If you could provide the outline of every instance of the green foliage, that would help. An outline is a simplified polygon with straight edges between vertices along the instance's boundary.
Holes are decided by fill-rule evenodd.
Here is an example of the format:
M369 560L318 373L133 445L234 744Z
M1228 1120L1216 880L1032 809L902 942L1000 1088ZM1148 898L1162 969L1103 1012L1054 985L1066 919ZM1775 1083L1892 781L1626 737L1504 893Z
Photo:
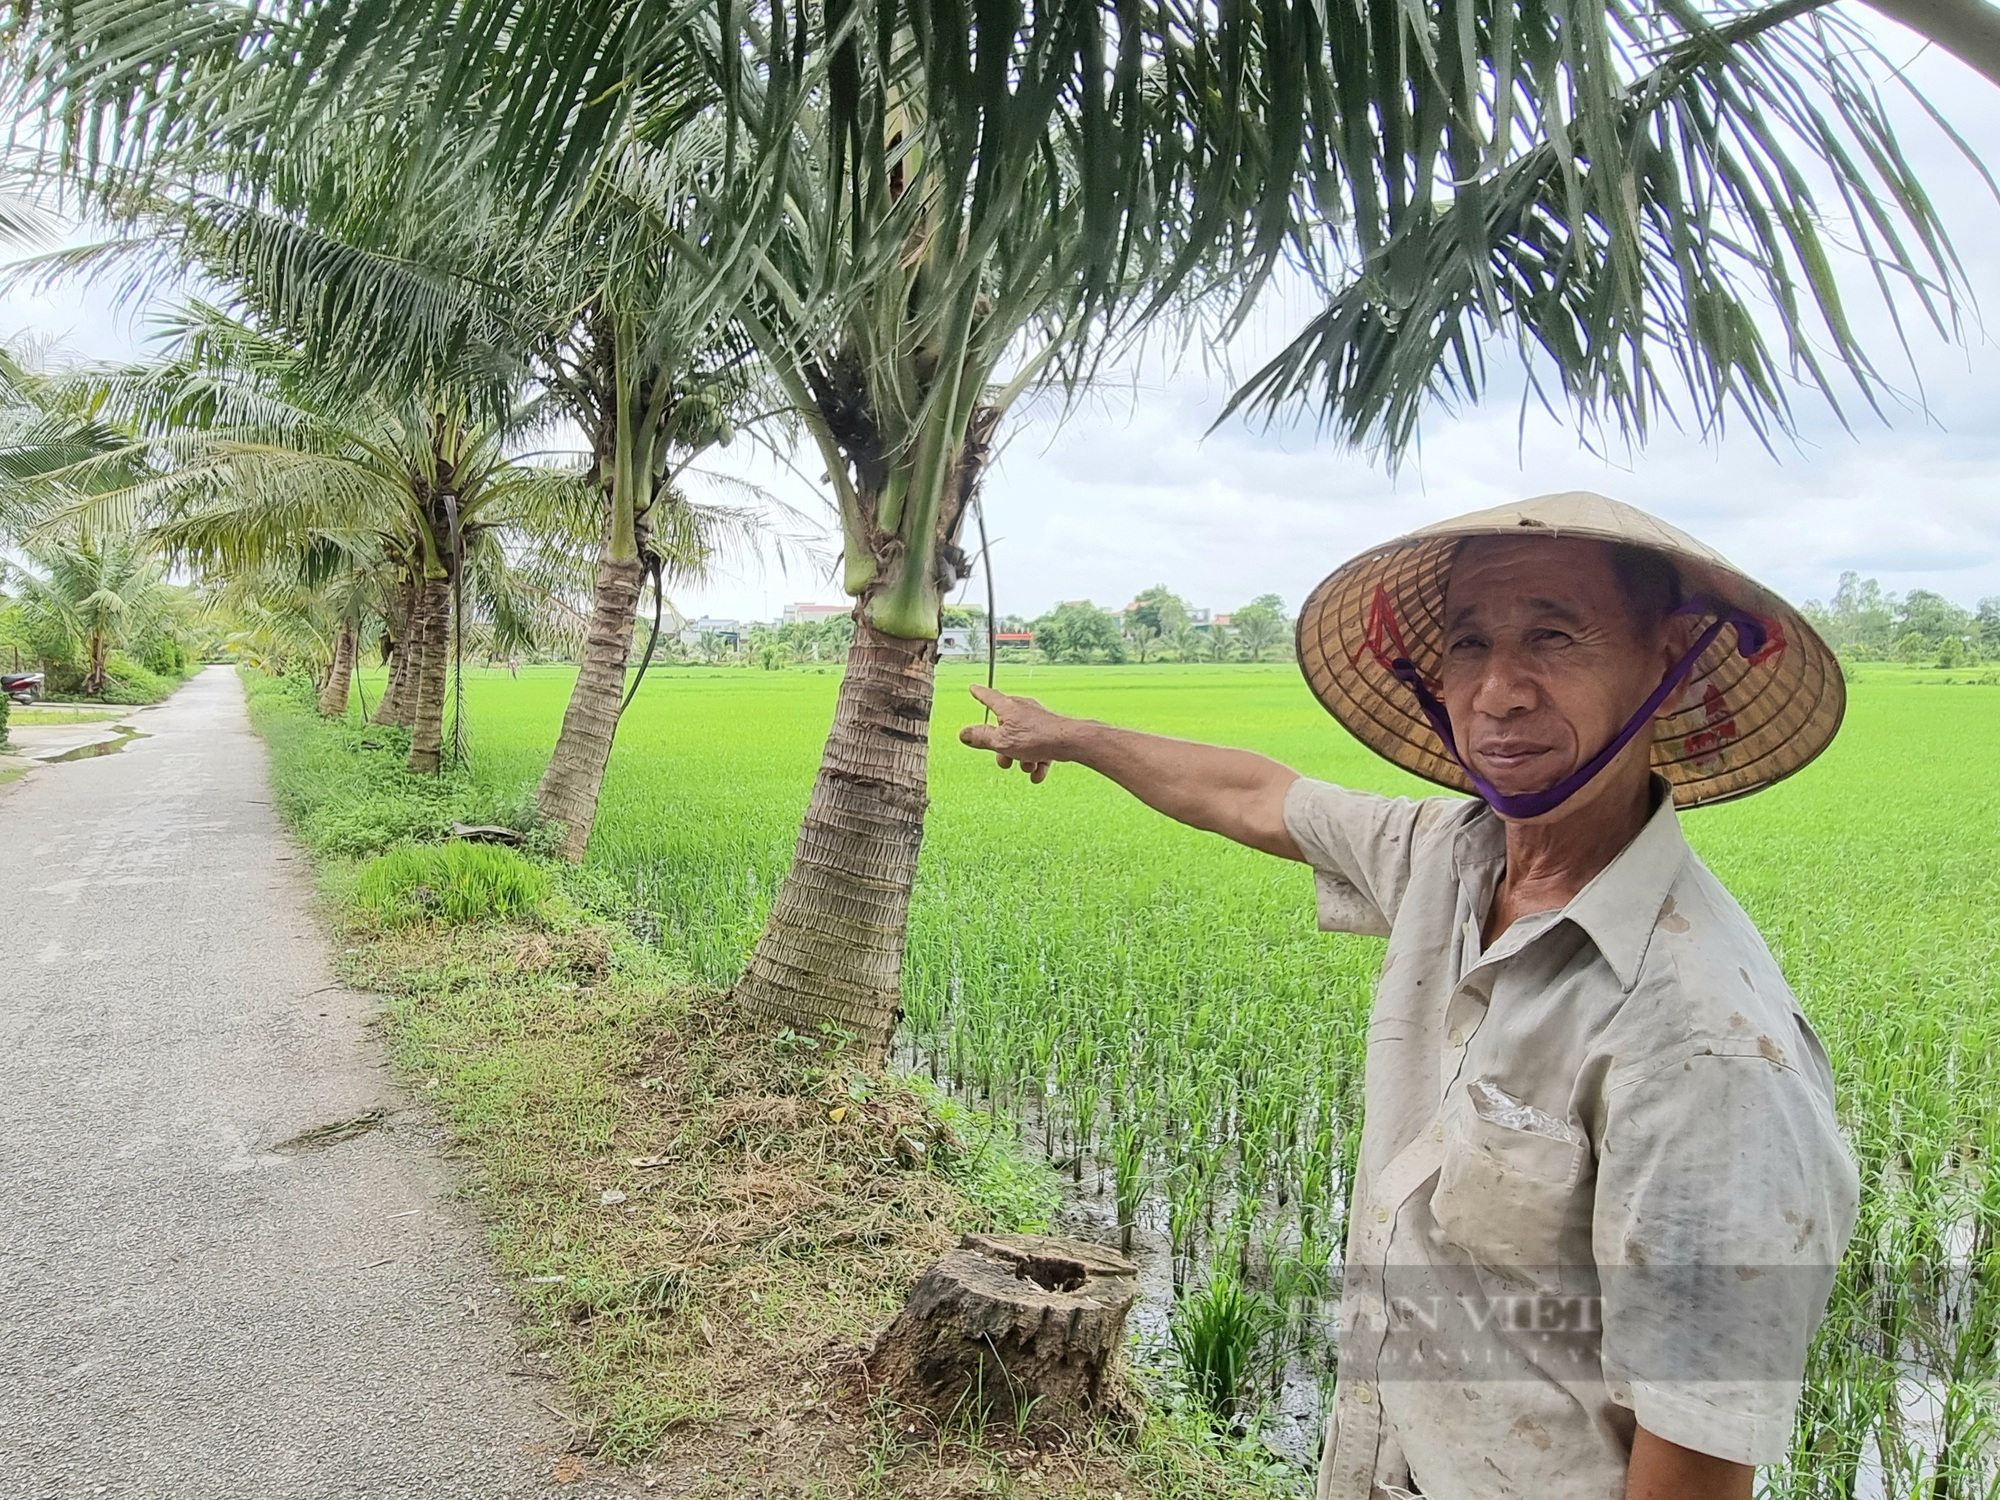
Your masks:
M1172 1322L1173 1347L1191 1391L1217 1424L1225 1424L1241 1415L1252 1381L1258 1372L1260 1355L1278 1321L1275 1311L1266 1299L1246 1286L1226 1264L1215 1269L1200 1288L1180 1298Z
M509 848L492 845L456 842L439 845L404 846L390 850L364 866L355 885L355 904L388 926L427 919L445 925L523 917L533 912L549 894L549 877L543 869Z
M94 694L85 692L85 670L76 664L67 662L44 663L46 675L45 696L61 700L89 699L111 705L141 706L164 701L195 669L192 664L169 674L155 672L124 653L115 651L106 656L102 690Z
M1258 662L1283 644L1288 632L1288 625L1275 596L1265 596L1232 614L1230 627L1245 656L1252 662Z
M1876 579L1862 580L1856 572L1843 572L1831 602L1808 601L1801 612L1843 660L1898 660L1916 665L1952 653L1948 666L2000 655L2000 599L1983 600L1975 613L1930 590L1912 590L1906 598L1885 592Z
M406 731L354 723L328 724L318 718L313 682L301 672L274 677L246 671L243 675L253 721L273 746L273 790L278 804L304 843L317 855L352 858L375 854L401 843L445 839L454 820L468 821L462 805L479 796L461 777L412 775L403 768L409 740Z
M1060 1187L1047 1162L1035 1159L1024 1150L1010 1125L988 1111L975 1109L926 1078L914 1075L904 1079L920 1096L956 1144L938 1154L937 1165L987 1219L982 1228L1007 1232L1050 1233L1060 1207Z
M147 540L128 533L79 530L71 534L40 538L23 549L28 562L10 570L18 599L18 631L47 671L49 696L79 695L116 703L158 702L186 675L188 660L182 635L191 604L185 591L167 583L164 565Z
M1124 643L1117 617L1087 601L1073 601L1060 604L1048 614L1035 621L1031 627L1036 646L1053 662L1123 661Z
M5 695L0 693L0 747L5 747L8 742L8 723L13 701Z
M1161 584L1142 590L1126 613L1125 622L1128 631L1137 626L1149 627L1159 638L1173 638L1179 630L1190 621L1187 602Z

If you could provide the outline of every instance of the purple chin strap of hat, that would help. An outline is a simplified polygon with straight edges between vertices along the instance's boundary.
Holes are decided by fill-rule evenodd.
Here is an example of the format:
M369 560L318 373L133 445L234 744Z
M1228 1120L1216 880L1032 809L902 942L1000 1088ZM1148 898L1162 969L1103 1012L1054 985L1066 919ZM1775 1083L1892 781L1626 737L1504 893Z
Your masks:
M1697 662L1727 624L1735 627L1738 652L1747 659L1756 658L1766 644L1767 628L1756 616L1721 604L1706 596L1697 596L1670 613L1717 616L1666 675L1662 682L1612 739L1593 758L1553 785L1535 792L1511 795L1498 791L1470 765L1457 746L1447 712L1408 657L1396 657L1390 664L1390 672L1412 690L1425 716L1451 756L1464 771L1481 798L1498 813L1513 819L1531 819L1555 810L1602 772L1681 686Z

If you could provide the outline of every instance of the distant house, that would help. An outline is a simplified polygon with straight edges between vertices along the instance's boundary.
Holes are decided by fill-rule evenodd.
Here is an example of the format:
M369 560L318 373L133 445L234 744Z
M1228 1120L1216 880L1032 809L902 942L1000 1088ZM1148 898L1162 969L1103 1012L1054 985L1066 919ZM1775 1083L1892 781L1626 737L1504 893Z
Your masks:
M997 648L1019 647L1024 648L1032 646L1033 638L1031 631L999 631L994 634L994 643Z
M699 648L703 636L713 636L723 644L732 649L740 643L743 630L741 623L734 619L724 619L704 616L685 625L679 632L679 639L683 646L692 649Z
M785 605L779 624L786 625L803 623L813 624L852 614L852 604L824 604L802 602Z
M941 659L962 659L981 654L985 651L985 636L977 627L946 626L941 629L938 638L938 652ZM1005 640L1004 634L998 639Z

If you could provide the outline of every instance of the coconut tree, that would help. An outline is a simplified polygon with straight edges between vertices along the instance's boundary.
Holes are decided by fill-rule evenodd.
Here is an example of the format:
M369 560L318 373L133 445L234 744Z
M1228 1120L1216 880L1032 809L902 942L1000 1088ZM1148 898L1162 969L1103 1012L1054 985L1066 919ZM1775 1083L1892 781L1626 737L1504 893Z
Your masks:
M1253 288L1287 246L1340 298L1376 305L1397 349L1422 348L1401 312L1433 256L1453 251L1480 318L1543 347L1573 394L1617 406L1634 328L1686 362L1697 417L1744 406L1784 421L1782 392L1746 342L1760 297L1777 304L1791 361L1812 365L1811 316L1837 330L1834 357L1865 373L1832 277L1806 168L1828 166L1876 237L1878 261L1913 285L1948 262L1936 217L1897 156L1865 72L1870 54L1807 0L1717 24L1684 6L1498 9L1469 0L1338 8L1071 0L1026 11L860 0L817 8L600 6L548 26L544 0L462 0L416 11L333 0L302 8L145 8L81 0L34 19L19 51L32 97L76 172L135 171L181 147L228 151L236 185L281 177L320 121L361 101L418 100L413 173L430 170L469 140L553 223L629 141L669 137L711 99L725 106L724 178L675 245L743 296L742 320L819 448L841 519L857 636L796 857L743 983L749 1001L795 1025L837 1022L879 1049L895 1016L904 913L921 830L936 602L967 562L958 537L1002 413L1039 379L1081 379L1110 342L1192 294ZM1418 403L1439 381L1438 367L1341 344L1342 324L1308 349L1380 372L1375 388ZM1518 236L1546 232L1501 291L1492 268ZM1478 359L1446 338L1437 359Z
M1331 280L1326 307L1237 391L1227 407L1276 417L1315 407L1335 433L1396 458L1410 445L1427 405L1478 400L1490 380L1489 358L1513 354L1537 394L1553 385L1586 425L1642 440L1662 413L1717 428L1732 415L1763 435L1790 422L1792 388L1816 392L1840 411L1842 376L1872 405L1881 382L1849 319L1834 269L1847 236L1902 329L1899 304L1911 304L1942 334L1952 330L1959 268L1940 221L1884 116L1872 106L1879 61L1865 38L1804 0L1752 11L1649 54L1599 111L1567 116L1467 189L1418 203L1353 246L1352 270ZM1797 158L1799 141L1814 142L1833 168L1818 192ZM1748 57L1757 67L1718 66L1717 59ZM1610 194L1623 195L1623 208L1605 213ZM1947 10L1919 0L1910 9Z
M214 193L206 180L216 161L198 150L136 182L115 176L95 185L99 212L122 227L114 242L45 258L60 269L161 257L198 268L318 367L348 382L530 384L582 430L590 479L602 496L595 582L581 631L579 673L537 800L542 817L565 826L563 852L582 857L623 703L641 588L695 580L722 551L756 547L762 532L747 508L694 501L699 456L730 438L749 408L768 406L751 352L717 307L717 286L667 249L685 220L692 189L716 154L713 129L681 131L662 143L631 141L591 179L587 194L557 221L527 233L501 179L454 163L408 194L367 191L413 148L407 130L382 129L364 115L358 124L331 121L304 159L250 203ZM392 671L379 722L412 720L429 626L421 559L412 557L408 584L387 609Z
M1260 662L1263 655L1283 638L1284 622L1278 611L1270 605L1260 601L1243 607L1231 616L1231 627L1246 656L1253 663Z
M430 773L440 769L454 607L468 580L494 597L513 597L497 579L508 567L500 535L511 530L574 539L593 509L591 492L581 471L519 462L508 452L518 438L541 430L543 402L517 400L492 419L476 414L474 398L446 390L353 392L344 382L324 380L296 347L197 301L186 306L161 356L140 366L74 375L65 399L132 433L131 451L145 454L146 469L126 486L99 486L78 513L147 522L168 552L224 577L265 567L276 557L354 556L366 549L400 572L403 624L385 719L411 728L410 770Z
M774 34L737 57L732 93L760 170L720 212L706 245L727 245L722 226L754 226L742 320L816 443L836 499L857 626L831 734L793 859L738 992L793 1027L836 1023L879 1052L897 1018L904 916L921 835L938 602L968 566L959 538L1004 413L1039 381L1081 378L1121 331L1183 298L1240 293L1287 241L1329 280L1354 261L1378 279L1435 217L1451 214L1470 259L1518 223L1487 216L1487 182L1546 133L1572 223L1612 226L1600 259L1622 269L1674 251L1687 296L1664 306L1644 277L1597 277L1600 323L1658 325L1700 372L1696 398L1770 404L1770 386L1736 379L1741 353L1728 339L1688 337L1701 318L1741 326L1756 286L1789 288L1799 267L1825 264L1808 193L1780 138L1813 142L1855 180L1849 142L1890 181L1871 211L1910 226L1928 266L1949 269L1929 206L1899 171L1890 131L1810 38L1764 79L1770 23L1720 32L1681 12L1439 14L1421 29L1402 8L1324 13L1251 6L1210 12L1063 6L988 18L883 3L856 9L869 23ZM1717 199L1779 227L1740 254L1707 216ZM1626 234L1635 198L1682 233L1660 245ZM1655 124L1636 172L1617 122L1637 109ZM1574 361L1581 386L1614 383L1615 364L1594 344ZM1824 323L1843 327L1837 289L1824 277L1812 282ZM1435 377L1428 369L1399 372L1421 392ZM1891 263L1919 268L1891 242Z
M28 562L8 568L29 635L80 661L82 672L80 690L86 697L102 697L107 690L110 653L141 641L170 617L176 597L161 562L141 536L80 528L65 535L44 535L23 547Z
M583 856L623 707L641 589L650 574L658 604L668 583L699 578L719 552L754 547L760 531L751 512L696 502L689 496L690 469L706 450L727 443L752 404L766 404L751 352L717 307L720 284L672 248L685 233L691 188L707 170L709 134L697 133L662 146L633 141L607 166L585 198L551 233L535 238L525 263L503 252L485 275L512 288L522 355L534 377L583 430L603 503L602 540L579 670L550 761L535 794L541 816L564 827L563 852L573 860ZM501 220L497 240L511 248L511 221Z

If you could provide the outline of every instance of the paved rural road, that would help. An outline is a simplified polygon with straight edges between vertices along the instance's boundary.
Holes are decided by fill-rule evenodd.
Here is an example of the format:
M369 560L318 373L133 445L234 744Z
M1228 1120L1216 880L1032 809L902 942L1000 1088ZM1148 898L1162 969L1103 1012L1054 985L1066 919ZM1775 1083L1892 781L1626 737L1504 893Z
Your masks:
M0 1498L102 1496L126 1500L581 1496L624 1493L594 1480L557 1484L566 1430L537 1400L562 1401L549 1381L520 1374L510 1304L488 1268L474 1214L457 1200L434 1134L409 1112L384 1127L314 1151L273 1149L312 1127L406 1105L367 1026L373 1003L330 984L326 939L310 914L310 873L269 807L263 746L250 732L233 672L210 668L165 705L131 721L150 735L113 756L43 767L0 794L0 1095Z

